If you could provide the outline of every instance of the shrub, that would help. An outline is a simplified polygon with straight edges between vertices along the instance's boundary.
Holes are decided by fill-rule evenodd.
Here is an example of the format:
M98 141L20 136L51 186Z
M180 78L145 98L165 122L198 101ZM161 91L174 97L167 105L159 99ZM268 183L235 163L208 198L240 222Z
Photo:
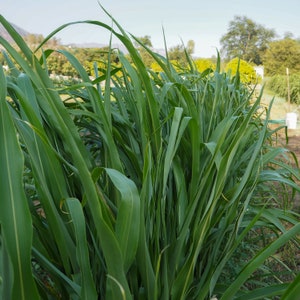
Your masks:
M284 98L288 100L288 90L287 77L282 75L275 75L268 80L266 85L268 88L279 96ZM300 74L293 74L289 76L290 94L290 99L291 103L293 103L300 104Z
M196 67L199 72L203 72L208 69L210 69L215 70L216 68L215 62L214 64L210 59L196 59L194 62Z
M234 58L226 64L225 69L225 71L230 72L232 76L236 75L237 71L238 70L240 74L240 78L243 83L248 84L255 84L257 83L259 79L256 74L255 70L252 65L243 60L238 58Z

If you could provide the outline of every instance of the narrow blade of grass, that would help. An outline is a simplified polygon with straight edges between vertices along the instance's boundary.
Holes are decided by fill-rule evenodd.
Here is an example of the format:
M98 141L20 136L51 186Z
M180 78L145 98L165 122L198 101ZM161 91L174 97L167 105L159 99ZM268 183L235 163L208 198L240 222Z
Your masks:
M300 273L299 273L293 282L289 284L289 285L285 291L281 298L281 300L297 300L299 299L300 291Z
M121 198L118 202L118 211L116 223L116 236L118 240L122 254L124 262L124 268L125 272L127 272L133 261L135 257L138 245L139 238L140 216L140 201L139 197L138 192L135 185L132 181L122 174L115 170L106 168L106 171L115 186L121 193Z
M85 220L83 211L80 203L77 199L73 198L69 198L66 200L66 204L69 210L71 222L73 223L76 240L76 253L79 264L80 271L81 291L81 299L97 299L97 294L92 275L91 270L90 264L89 251L86 242L87 238L86 235Z
M32 228L32 221L27 203L27 200L23 188L22 175L23 177L24 160L18 140L16 132L6 98L6 81L2 66L0 70L0 157L1 175L0 186L1 194L0 213L1 233L4 238L4 245L9 255L14 272L13 277L13 284L12 299L39 299L37 289L32 277L31 264Z

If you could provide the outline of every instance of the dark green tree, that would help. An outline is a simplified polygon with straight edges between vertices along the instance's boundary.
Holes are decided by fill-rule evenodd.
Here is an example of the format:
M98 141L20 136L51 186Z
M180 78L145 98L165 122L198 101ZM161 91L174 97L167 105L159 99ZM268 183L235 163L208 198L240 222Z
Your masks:
M183 66L185 66L187 63L187 54L191 56L194 53L195 43L193 40L189 40L186 46L183 44L179 44L172 47L168 50L168 56L171 61L175 61L178 65Z
M286 68L290 68L289 69L290 74L300 73L300 43L296 40L292 39L289 36L281 40L275 41L269 44L269 47L265 53L263 57L263 62L266 76L281 75L286 75Z
M140 48L141 47L140 43L141 43L146 46L151 48L152 46L151 37L149 35L145 35L145 36L137 38L139 40L134 42L134 43L137 48Z
M43 35L39 34L29 34L25 36L24 39L28 45L32 48L36 47L40 44L41 44L44 39Z
M37 47L44 41L44 36L40 34L29 34L24 37L24 39L25 41L30 48L34 50ZM47 41L45 47L53 49L57 49L61 47L60 39L54 37Z
M117 52L107 46L102 48L83 48L71 47L67 50L74 55L79 61L85 69L89 76L95 76L94 63L96 63L100 76L107 67L108 59L110 55L111 63L115 66L119 61ZM54 52L47 58L48 68L50 74L62 75L73 76L77 76L75 70L67 60L65 56L58 52ZM64 46L59 48L64 49Z
M222 36L220 40L221 48L221 53L225 58L226 60L230 60L236 57L238 57L250 63L253 63L259 66L262 62L262 56L267 49L269 43L275 38L276 34L273 29L268 29L263 26L256 23L252 20L245 16L235 16L233 21L230 21L228 30L226 34Z
M138 37L136 41L134 41L134 44L140 55L144 63L147 67L149 67L154 63L154 59L153 58L145 48L144 46L146 46L148 48L152 49L153 45L152 47L151 37L148 35L146 35L142 37Z

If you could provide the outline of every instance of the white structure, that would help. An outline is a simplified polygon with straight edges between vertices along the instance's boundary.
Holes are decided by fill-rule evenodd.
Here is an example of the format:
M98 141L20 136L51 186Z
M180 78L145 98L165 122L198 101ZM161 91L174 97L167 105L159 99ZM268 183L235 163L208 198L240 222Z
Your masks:
M296 129L297 127L297 114L293 112L289 113L287 113L286 116L286 125L288 129Z
M261 77L261 79L264 79L264 67L260 65L261 66L254 66L254 70L255 70L257 76Z

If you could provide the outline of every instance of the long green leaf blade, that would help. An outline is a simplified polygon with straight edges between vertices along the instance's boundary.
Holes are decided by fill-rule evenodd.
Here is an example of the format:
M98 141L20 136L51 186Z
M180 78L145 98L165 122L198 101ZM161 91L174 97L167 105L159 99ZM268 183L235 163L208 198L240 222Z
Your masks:
M122 174L115 170L111 169L106 169L106 171L113 183L120 192L122 197L120 200L117 219L116 222L116 236L119 242L123 257L124 261L124 267L126 273L135 257L138 245L139 239L140 215L140 201L139 197L138 192L135 185L132 181Z
M6 98L6 81L2 66L0 69L0 159L1 173L0 188L1 192L0 213L1 233L4 237L5 245L11 260L14 272L14 279L12 295L12 299L39 299L36 286L33 280L31 268L32 223L26 197L23 188L22 178L23 174L24 160L18 140L17 135Z
M87 299L85 300L93 299L97 299L97 294L92 275L90 266L90 262L87 244L86 242L87 240L86 234L85 221L83 212L82 207L78 199L72 198L65 200L70 213L70 217L74 228L76 240L76 253L79 264L80 270L80 276L82 284L81 291L81 299Z
M281 300L297 300L299 299L300 291L300 272L295 279L287 288L281 298Z

